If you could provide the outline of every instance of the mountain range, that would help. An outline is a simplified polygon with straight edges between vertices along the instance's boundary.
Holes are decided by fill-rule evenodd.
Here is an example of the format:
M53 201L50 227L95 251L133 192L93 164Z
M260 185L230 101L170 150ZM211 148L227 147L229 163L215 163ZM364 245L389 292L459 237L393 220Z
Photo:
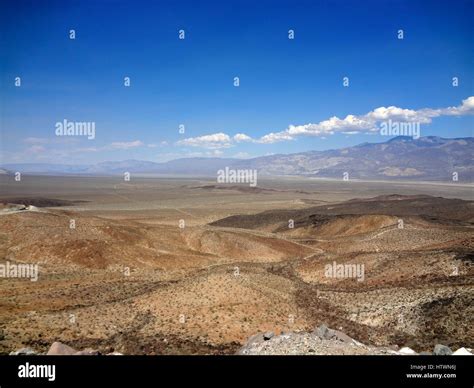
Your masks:
M161 163L148 161L132 160L104 162L88 165L74 165L33 163L5 164L1 166L4 174L19 171L25 174L70 175L117 175L126 172L137 174L202 176L216 176L217 171L226 167L233 169L248 169L257 170L260 176L300 176L341 179L346 172L350 179L377 179L384 180L401 179L406 180L451 181L455 172L461 182L472 182L474 177L474 137L450 139L432 136L417 138L400 136L381 143L364 143L350 147L321 151L312 151L289 154L277 154L247 159L219 158L183 158Z

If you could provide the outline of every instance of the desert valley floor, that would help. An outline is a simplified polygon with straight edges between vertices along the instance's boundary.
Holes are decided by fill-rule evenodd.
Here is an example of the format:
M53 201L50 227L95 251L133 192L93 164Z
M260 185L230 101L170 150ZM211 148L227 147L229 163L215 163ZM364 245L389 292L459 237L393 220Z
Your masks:
M232 354L251 336L259 332L310 330L323 322L369 345L407 345L418 351L432 348L438 342L448 345L474 347L473 201L473 185L458 184L350 182L284 178L261 180L256 188L243 185L219 185L208 179L134 177L129 183L120 178L25 176L18 183L10 176L0 176L0 262L39 264L39 280L0 278L0 354L26 346L45 350L56 339L78 349L88 346L107 351L111 349L127 354ZM325 264L364 264L366 279L329 278L325 276ZM33 210L16 210L11 204L34 205Z

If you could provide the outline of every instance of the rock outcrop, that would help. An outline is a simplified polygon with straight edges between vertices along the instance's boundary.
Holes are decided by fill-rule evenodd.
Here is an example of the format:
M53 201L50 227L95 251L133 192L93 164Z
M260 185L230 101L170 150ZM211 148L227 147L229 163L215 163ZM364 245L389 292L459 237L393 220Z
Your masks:
M398 350L398 346L382 347L384 346L368 346L350 337L346 334L338 330L331 329L323 324L311 332L298 332L282 333L279 335L269 335L269 333L259 334L250 337L246 344L236 353L240 355L415 355L419 354L407 346ZM472 349L461 348L453 353L449 347L442 345L436 345L433 352L422 352L421 355L472 355Z
M102 353L98 350L90 348L86 348L82 350L77 350L67 345L60 342L54 342L49 349L46 355L60 355L58 356L72 355L76 356L81 355L101 355ZM26 347L9 353L11 355L44 355L44 353L40 353L30 348ZM110 353L106 353L106 355L121 355L123 354L115 351L111 351Z

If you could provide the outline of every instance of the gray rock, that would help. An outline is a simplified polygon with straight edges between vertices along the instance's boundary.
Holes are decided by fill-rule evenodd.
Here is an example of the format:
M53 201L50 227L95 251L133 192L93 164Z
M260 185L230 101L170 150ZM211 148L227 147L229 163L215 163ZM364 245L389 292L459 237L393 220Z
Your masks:
M434 349L433 354L436 355L450 355L453 353L451 349L445 345L437 344Z
M420 355L426 355L424 356L429 355L434 355L430 352L426 351L423 351L418 354Z
M237 353L238 354L248 354L252 353L254 347L261 343L263 340L263 333L259 333L252 336L248 339L246 343Z
M67 345L63 344L60 342L54 342L51 346L47 353L47 355L72 355L78 352L76 350L72 348Z
M264 333L263 335L263 339L266 341L267 341L274 337L274 333L269 331L269 332Z
M313 334L324 340L337 340L343 342L350 343L354 343L354 340L350 337L341 331L328 328L325 324L323 324L313 331Z
M337 330L328 330L328 334L330 337L330 339L336 340L347 343L352 343L353 341L353 339L346 334L341 331Z
M324 324L321 325L312 332L319 337L321 339L329 339L329 331L330 329Z
M32 349L28 347L24 348L22 348L16 351L10 352L9 355L34 355L38 354Z

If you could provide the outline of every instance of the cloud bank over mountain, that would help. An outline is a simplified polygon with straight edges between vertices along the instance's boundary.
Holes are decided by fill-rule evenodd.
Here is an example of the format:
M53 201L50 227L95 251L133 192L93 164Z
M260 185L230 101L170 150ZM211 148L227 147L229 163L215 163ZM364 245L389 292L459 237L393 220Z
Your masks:
M333 116L328 119L315 123L311 123L300 125L289 125L287 129L279 132L272 132L258 138L253 138L243 133L238 133L232 137L222 132L203 136L187 138L178 142L177 145L188 145L214 149L217 148L228 148L235 142L243 142L241 141L269 144L284 141L289 141L301 136L323 136L332 135L336 133L353 134L369 132L378 132L380 123L390 120L407 123L430 124L434 118L445 116L455 116L470 115L474 114L474 95L463 100L459 106L434 109L432 108L425 108L417 110L400 108L395 106L379 107L363 115L357 115L349 114L343 119Z

